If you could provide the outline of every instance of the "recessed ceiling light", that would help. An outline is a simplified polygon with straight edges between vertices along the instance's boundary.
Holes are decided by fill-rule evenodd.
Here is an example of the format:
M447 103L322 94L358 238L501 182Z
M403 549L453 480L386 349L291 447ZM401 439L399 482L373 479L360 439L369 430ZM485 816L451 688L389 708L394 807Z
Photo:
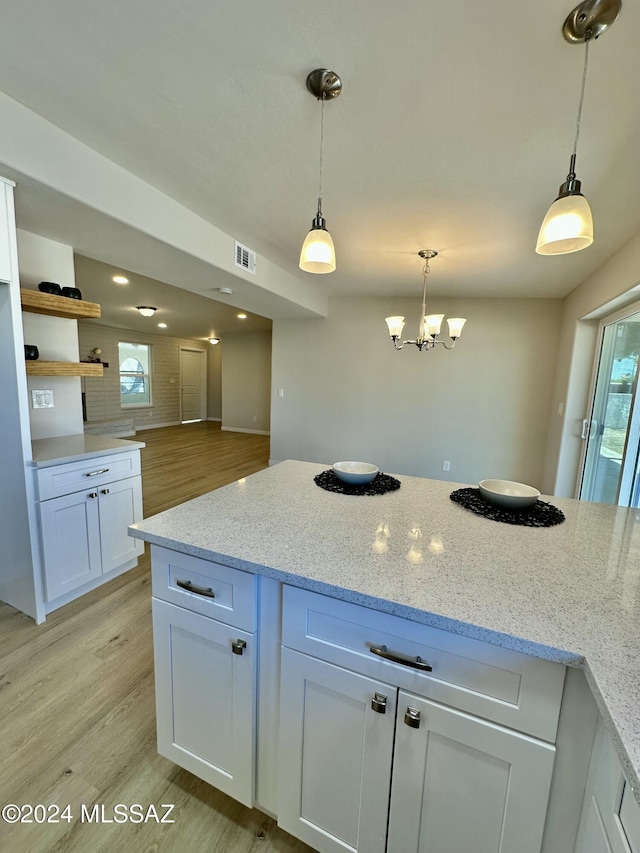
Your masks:
M167 328L167 324L165 323L158 323L158 327L163 329Z
M148 318L153 316L157 309L156 307L146 306L137 306L137 309L141 315Z
M247 315L244 313L239 313L238 315L237 313L237 318L242 320L247 319Z
M112 279L115 283L124 285L129 283L129 279L124 276L120 275L116 275L112 277Z

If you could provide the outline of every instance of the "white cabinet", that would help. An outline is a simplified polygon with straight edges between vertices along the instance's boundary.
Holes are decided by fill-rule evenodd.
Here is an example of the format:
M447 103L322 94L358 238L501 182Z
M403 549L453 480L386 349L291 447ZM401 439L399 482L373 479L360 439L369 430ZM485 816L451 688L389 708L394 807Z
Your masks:
M616 752L602 720L600 719L594 742L576 853L640 853L640 808L626 779Z
M313 847L325 851L361 850L367 853L384 853L385 849L396 704L396 689L384 683L283 648L280 715L280 767L278 801L278 822L281 827Z
M540 853L555 753L552 745L400 690L392 780L388 849L394 853L521 853Z
M153 616L158 752L248 806L253 806L255 793L256 672L258 656L256 636L254 575L156 547L152 550Z
M279 825L323 853L351 850L369 853L540 853L555 757L555 739L565 668L492 646L302 590L284 588L284 606L280 722ZM549 742L494 721L505 713L525 727L547 732ZM488 719L443 704L456 699Z
M38 506L46 602L62 603L123 571L133 567L144 548L144 543L128 536L128 526L142 518L142 492L139 471L139 450L111 456L37 469L38 492L40 499Z

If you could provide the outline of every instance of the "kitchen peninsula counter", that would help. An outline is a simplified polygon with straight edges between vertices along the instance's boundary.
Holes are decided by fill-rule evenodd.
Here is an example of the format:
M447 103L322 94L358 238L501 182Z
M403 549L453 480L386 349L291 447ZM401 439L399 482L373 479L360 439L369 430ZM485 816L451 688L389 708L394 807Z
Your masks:
M33 440L31 465L36 468L41 468L98 457L110 454L126 452L145 447L144 443L139 441L118 439L109 437L81 433L71 435Z
M548 497L567 516L563 524L545 529L503 524L473 514L448 499L451 491L463 485L400 475L401 489L381 496L352 496L327 492L316 485L313 478L328 466L287 461L131 526L130 535L170 549L217 562L470 637L583 669L600 711L616 745L636 797L640 791L640 654L639 607L640 577L640 510Z

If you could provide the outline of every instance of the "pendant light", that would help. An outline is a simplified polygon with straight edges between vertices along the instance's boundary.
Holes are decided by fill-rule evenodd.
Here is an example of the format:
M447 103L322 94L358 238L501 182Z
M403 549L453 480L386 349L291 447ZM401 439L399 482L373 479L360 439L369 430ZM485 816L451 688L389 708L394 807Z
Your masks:
M326 274L334 271L336 267L336 261L334 245L330 234L326 228L325 220L322 214L322 177L323 155L324 115L325 100L337 98L342 90L342 83L339 77L334 72L327 69L316 69L309 74L306 81L307 90L321 102L320 156L319 165L319 183L317 213L312 222L312 226L303 244L301 251L299 265L303 271L316 274Z
M590 206L581 191L581 183L576 177L575 166L587 72L590 41L598 38L616 19L621 7L620 0L584 0L567 17L563 26L564 39L571 44L585 43L585 56L573 151L566 180L560 187L558 196L549 209L541 226L535 252L544 255L568 254L586 248L593 243L593 221Z
M438 339L445 314L438 314L426 315L426 300L427 280L430 270L429 261L438 255L436 250L425 249L417 253L424 260L423 273L423 293L417 338L414 340L400 341L405 322L403 316L393 316L385 318L391 339L396 350L402 349L406 343L415 345L419 351L434 349L438 343L443 345L445 349L452 349L460 336L467 319L461 318L453 318L447 319L449 334L452 343L448 347L444 341Z

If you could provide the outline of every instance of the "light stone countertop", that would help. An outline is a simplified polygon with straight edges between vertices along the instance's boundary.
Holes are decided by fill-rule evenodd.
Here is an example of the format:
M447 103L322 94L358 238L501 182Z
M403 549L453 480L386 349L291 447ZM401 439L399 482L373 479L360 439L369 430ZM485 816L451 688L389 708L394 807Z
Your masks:
M463 484L400 476L401 489L381 496L349 496L327 492L315 485L313 477L329 466L287 461L131 526L131 534L148 542L267 576L292 584L560 663L582 667L600 711L616 745L631 786L639 796L640 792L640 510L557 498L545 498L564 512L566 521L552 528L531 528L500 523L475 515L449 500L450 493Z
M119 439L88 434L77 434L73 435L42 439L32 440L32 456L31 465L38 468L42 468L120 452L124 452L145 447L143 442Z

